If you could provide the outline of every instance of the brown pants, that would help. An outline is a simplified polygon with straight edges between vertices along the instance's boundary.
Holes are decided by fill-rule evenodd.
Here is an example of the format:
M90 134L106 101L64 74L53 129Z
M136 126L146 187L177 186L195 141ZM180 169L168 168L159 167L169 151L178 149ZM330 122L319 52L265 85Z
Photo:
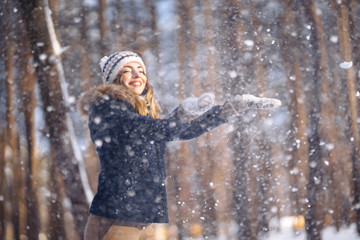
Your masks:
M153 228L153 224L145 223L135 223L123 222L90 214L87 223L85 231L85 240L155 240L155 237Z

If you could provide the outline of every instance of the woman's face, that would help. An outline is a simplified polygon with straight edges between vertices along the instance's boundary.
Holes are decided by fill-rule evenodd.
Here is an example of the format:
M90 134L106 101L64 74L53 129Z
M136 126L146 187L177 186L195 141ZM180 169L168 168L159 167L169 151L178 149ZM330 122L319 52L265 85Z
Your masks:
M120 72L119 75L121 75L122 80L122 84L127 88L131 90L136 94L138 95L142 94L146 86L147 80L144 70L140 63L132 62L125 65Z

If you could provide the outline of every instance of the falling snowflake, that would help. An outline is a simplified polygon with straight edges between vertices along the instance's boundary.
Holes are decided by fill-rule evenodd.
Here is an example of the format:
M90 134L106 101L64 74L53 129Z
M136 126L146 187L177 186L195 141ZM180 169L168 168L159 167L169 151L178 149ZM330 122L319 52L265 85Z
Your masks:
M352 67L353 65L352 61L347 62L345 61L341 63L340 62L340 67L343 69L348 69Z

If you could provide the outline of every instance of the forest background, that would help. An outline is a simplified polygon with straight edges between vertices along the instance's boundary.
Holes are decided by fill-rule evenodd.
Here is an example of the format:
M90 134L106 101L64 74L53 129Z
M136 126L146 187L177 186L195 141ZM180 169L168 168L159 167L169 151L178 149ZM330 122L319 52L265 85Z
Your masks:
M90 141L86 120L81 118L76 109L76 103L81 93L102 82L98 63L102 56L121 50L135 51L142 56L147 66L148 75L165 115L175 108L183 99L206 92L213 92L220 103L234 95L250 93L259 96L279 98L284 104L278 111L247 111L232 121L195 140L167 144L167 181L170 223L157 227L157 239L182 239L190 237L212 239L266 239L270 231L282 231L282 219L289 219L295 234L303 230L309 239L321 239L321 231L330 225L338 229L354 224L360 235L360 138L359 134L360 28L360 3L356 0L258 0L254 1L244 0L158 0L72 0L5 0L0 3L0 172L0 239L82 239L88 214L89 203L96 190L99 163L94 146Z

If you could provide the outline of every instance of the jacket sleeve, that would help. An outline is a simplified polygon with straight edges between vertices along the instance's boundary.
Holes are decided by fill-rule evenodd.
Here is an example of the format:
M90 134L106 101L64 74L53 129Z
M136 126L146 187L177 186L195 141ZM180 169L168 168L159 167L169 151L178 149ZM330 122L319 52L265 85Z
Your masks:
M217 105L212 108L197 118L191 121L188 127L179 133L178 139L183 140L187 140L198 137L204 133L209 131L226 122L229 121L220 117L220 110L221 106Z
M118 101L107 101L95 107L90 115L89 124L92 131L92 135L96 136L97 134L115 137L119 140L141 140L141 139L153 141L171 141L177 137L180 133L189 127L190 123L182 123L175 113L171 117L164 119L154 119L149 116L143 116L134 112L132 106L127 102L116 100Z

